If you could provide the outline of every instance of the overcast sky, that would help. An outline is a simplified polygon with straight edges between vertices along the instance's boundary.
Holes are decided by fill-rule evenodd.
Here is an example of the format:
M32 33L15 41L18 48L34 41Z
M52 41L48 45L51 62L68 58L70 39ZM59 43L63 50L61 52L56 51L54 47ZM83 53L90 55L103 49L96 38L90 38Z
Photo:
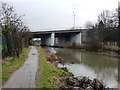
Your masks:
M93 23L97 21L97 17L100 12L106 9L113 10L118 7L118 1L120 0L4 0L2 1L7 2L14 7L15 7L16 12L20 15L25 15L24 20L25 18L25 22L32 32L33 31L41 30L62 29L68 29L72 27L73 27L73 11L75 14L75 26L78 27L83 27L85 23L85 22L89 21L93 22Z

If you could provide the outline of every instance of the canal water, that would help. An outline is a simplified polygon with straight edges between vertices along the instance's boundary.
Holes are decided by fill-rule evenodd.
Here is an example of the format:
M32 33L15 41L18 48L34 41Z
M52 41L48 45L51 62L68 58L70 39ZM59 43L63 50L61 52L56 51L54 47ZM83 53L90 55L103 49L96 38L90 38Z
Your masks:
M47 47L47 49L54 53L55 53L59 56L60 56L65 60L68 62L72 62L74 64L70 64L66 63L64 66L60 64L57 66L62 67L68 67L66 68L76 76L85 76L90 78L91 79L97 78L98 79L103 81L108 87L113 88L118 88L118 59L119 58L110 56L99 54L100 53L91 52L87 52L76 49L70 49L66 48L68 49L62 48L55 48Z

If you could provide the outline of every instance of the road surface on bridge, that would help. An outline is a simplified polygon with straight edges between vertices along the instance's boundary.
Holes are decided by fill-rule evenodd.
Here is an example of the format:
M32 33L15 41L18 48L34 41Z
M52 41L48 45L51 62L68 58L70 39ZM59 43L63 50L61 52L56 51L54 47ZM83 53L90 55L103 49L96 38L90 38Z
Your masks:
M36 48L33 46L31 46L31 49L28 55L28 57L21 68L14 73L10 78L3 88L35 88L35 78L38 66L38 54Z

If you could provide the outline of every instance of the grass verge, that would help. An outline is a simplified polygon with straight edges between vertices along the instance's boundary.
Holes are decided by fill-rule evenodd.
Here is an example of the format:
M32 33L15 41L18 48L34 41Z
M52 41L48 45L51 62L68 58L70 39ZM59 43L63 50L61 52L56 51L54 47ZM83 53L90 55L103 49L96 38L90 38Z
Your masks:
M25 48L23 49L23 53L20 54L19 59L18 57L14 57L9 60L3 61L2 64L2 86L5 82L6 81L10 78L11 74L13 74L13 72L14 72L22 66L27 57L30 50L30 46L29 48Z
M39 66L36 77L36 87L39 88L50 88L48 89L58 88L62 85L63 85L62 77L70 75L70 73L68 72L66 72L61 69L56 68L55 66L46 60L45 54L43 50L41 48L37 47L36 47L38 51L39 55Z

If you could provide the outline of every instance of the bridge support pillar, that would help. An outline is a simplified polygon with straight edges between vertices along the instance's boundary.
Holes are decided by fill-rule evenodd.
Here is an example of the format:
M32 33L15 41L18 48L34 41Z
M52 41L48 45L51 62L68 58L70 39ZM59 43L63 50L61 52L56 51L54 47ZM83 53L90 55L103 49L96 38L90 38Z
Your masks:
M55 33L51 33L51 46L54 46L55 40Z
M71 39L70 42L73 43L77 45L81 45L81 32L76 34L75 33L72 37L71 35Z
M82 41L81 43L81 37L82 39L81 33L77 34L79 35L79 40L78 41L80 42L78 42L81 46Z

